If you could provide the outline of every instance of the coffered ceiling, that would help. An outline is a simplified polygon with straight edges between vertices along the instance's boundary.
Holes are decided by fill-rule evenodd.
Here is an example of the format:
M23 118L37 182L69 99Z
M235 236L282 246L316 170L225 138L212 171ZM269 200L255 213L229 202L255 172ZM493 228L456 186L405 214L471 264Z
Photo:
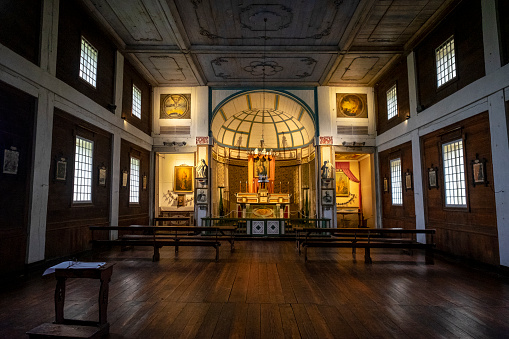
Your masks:
M252 86L367 86L372 85L382 71L400 56L449 10L456 0L273 0L269 1L245 0L83 0L96 18L115 38L128 59L141 71L154 86L188 86L205 85L217 87Z

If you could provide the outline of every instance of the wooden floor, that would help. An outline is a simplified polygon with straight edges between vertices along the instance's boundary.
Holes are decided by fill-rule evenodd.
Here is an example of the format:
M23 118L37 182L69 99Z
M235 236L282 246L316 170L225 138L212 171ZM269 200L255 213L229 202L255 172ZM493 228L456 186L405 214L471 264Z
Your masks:
M437 259L435 265L425 265L423 254L406 255L394 250L372 250L373 265L364 265L362 249L354 261L349 249L311 249L308 264L296 251L294 242L276 241L244 241L237 243L237 251L232 254L223 246L219 263L214 261L215 249L183 247L176 259L172 248L162 248L160 262L151 262L151 251L144 248L122 252L118 248L81 259L91 261L104 260L115 263L110 289L108 315L111 326L109 338L300 338L398 338L496 338L509 337L509 283L506 279L484 271L468 268ZM55 285L54 275L29 279L0 293L0 338L26 338L25 332L42 323L54 320L53 296ZM98 281L83 279L68 280L65 318L92 319L97 318Z

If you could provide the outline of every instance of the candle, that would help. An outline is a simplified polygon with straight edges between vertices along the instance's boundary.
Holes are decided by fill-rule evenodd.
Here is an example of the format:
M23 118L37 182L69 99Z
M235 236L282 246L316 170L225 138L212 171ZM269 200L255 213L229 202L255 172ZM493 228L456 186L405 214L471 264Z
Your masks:
M278 193L281 193L282 189L282 184L280 180L280 192Z
M239 192L242 192L241 185L241 181L239 181Z

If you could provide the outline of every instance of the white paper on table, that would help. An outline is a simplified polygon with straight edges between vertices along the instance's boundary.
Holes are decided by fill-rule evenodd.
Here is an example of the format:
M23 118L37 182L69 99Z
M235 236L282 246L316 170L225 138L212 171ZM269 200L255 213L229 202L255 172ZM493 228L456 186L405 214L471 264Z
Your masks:
M49 268L44 271L43 276L50 274L55 272L56 269L82 269L99 268L105 265L107 263L105 262L89 262L69 261L65 261L61 263L60 263Z

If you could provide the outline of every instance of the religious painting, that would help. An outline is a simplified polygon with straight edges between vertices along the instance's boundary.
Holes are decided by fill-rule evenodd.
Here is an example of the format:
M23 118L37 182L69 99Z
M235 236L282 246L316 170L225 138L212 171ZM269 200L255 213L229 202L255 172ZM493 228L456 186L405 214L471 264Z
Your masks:
M334 192L333 194L334 190L322 190L322 195L321 197L323 206L324 205L333 205L335 201Z
M143 175L142 180L142 189L145 190L147 189L147 175Z
M438 184L437 175L438 168L437 167L433 167L428 169L428 180L429 188L438 188Z
M127 187L128 172L124 170L122 173L122 187Z
M367 99L367 94L340 93L336 93L336 104L337 118L368 118Z
M160 96L160 119L191 119L191 112L190 108L191 102L191 98L190 94L165 94Z
M407 190L411 190L412 188L412 173L407 170L407 172L405 174L405 189Z
M174 166L174 192L193 192L193 166Z
M199 204L206 204L207 202L207 190L205 189L197 189L196 199L196 203Z
M384 192L388 192L388 179L385 177L384 176L383 183L383 190Z
M486 161L485 159L481 160L476 158L476 159L471 162L473 179L473 186L475 187L476 184L485 184L487 183L486 176L486 167L485 165Z
M19 152L15 150L13 146L14 149L5 149L4 152L3 173L8 174L17 174L18 169L19 157Z
M337 171L336 174L336 196L341 197L348 197L349 195L349 179L347 175L342 171Z
M177 199L177 207L180 207L185 206L186 195L184 194L178 194Z
M66 169L67 163L65 160L65 158L61 158L60 160L56 162L56 168L55 175L55 179L61 181L65 181L66 179Z
M106 181L107 171L105 167L101 167L100 169L99 167L99 175L98 184L101 186L106 186Z
M254 169L253 173L254 173L256 177L259 177L260 175L268 177L269 167L268 169L269 163L270 162L263 158L259 158L254 160Z

